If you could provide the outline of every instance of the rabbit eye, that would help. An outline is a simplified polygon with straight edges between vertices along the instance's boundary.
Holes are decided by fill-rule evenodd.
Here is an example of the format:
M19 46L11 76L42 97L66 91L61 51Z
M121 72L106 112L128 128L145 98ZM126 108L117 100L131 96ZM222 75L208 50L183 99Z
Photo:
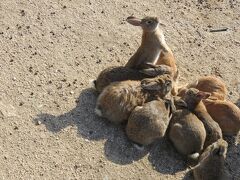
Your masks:
M171 81L168 81L164 84L167 86L169 86L171 83Z
M149 20L145 23L150 24L152 24L152 22L153 21Z

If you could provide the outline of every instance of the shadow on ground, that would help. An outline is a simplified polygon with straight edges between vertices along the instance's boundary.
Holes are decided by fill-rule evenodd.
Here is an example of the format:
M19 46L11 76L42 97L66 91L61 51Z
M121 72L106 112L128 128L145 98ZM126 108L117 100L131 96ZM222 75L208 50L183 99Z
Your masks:
M78 134L82 137L89 140L95 140L106 139L105 145L104 149L106 158L111 161L117 164L129 164L140 159L148 153L148 147L141 151L135 148L134 144L129 141L125 135L124 130L122 126L115 126L103 119L95 115L94 111L95 105L97 98L97 92L93 89L89 88L82 91L77 101L76 107L70 111L58 116L56 116L49 114L39 114L34 120L35 123L39 121L46 126L49 131L56 133L69 126L76 126L78 130Z
M239 138L240 134L239 132L238 136L234 137L224 137L224 138L228 143L228 148L226 162L226 167L229 173L230 173L233 180L239 180L240 178L240 136Z
M124 126L116 126L103 119L96 116L94 112L95 104L97 97L97 92L93 89L89 88L82 91L77 101L76 107L70 111L58 116L56 116L49 114L40 114L34 119L35 123L38 121L45 125L48 130L54 133L56 133L69 126L76 126L78 130L78 133L80 136L89 140L95 140L106 139L104 150L106 158L114 163L123 165L126 164L130 164L140 159L149 153L149 160L155 168L155 170L165 174L173 174L186 168L185 164L183 160L176 152L171 145L166 140L162 140L150 147L146 147L142 150L137 149L135 145L127 139L126 135L124 131Z
M144 150L140 150L135 147L133 143L128 140L125 134L124 130L124 126L115 126L107 121L103 119L96 116L94 112L95 103L97 98L97 94L95 90L90 88L82 91L77 101L76 107L70 111L58 116L56 116L49 114L39 114L34 120L35 122L39 121L46 126L49 131L56 133L69 126L76 126L78 130L78 134L82 137L89 140L95 140L106 139L104 150L106 158L114 163L123 165L125 164L129 164L140 159L149 153L149 157L148 158L150 162L154 167L155 170L161 173L166 174L174 174L179 171L182 171L186 169L186 164L183 158L175 150L167 139L163 139L154 144L150 147L145 147ZM230 172L235 177L240 177L240 145L234 145L232 138L228 139L229 145L228 154L227 158L226 165ZM192 173L188 172L183 179L187 180L192 178L191 174Z
M171 144L167 139L168 138L163 138L153 145L153 146L149 152L149 156L148 158L150 162L153 166L155 170L163 174L170 174L174 175L176 172L183 171L186 169L186 164L184 160L181 155L178 154Z

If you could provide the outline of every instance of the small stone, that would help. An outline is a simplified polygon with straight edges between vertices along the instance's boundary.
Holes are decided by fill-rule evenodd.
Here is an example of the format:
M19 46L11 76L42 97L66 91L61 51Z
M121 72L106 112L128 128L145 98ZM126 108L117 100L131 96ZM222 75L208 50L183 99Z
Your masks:
M70 94L74 94L74 91L70 91Z
M21 10L20 12L21 16L25 16L25 14L26 14L24 10Z
M42 123L42 122L38 120L36 123L36 125L41 125Z
M96 62L97 64L101 63L101 60L97 60Z

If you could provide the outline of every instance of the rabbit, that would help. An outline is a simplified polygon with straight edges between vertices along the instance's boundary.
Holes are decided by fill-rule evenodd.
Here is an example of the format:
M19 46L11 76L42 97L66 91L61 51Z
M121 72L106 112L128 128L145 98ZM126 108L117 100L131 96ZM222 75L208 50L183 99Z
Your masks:
M198 164L192 169L194 180L229 180L231 179L229 174L226 170L224 166L228 145L228 144L225 140L221 139L220 139L215 142L207 147L204 152L200 156Z
M148 145L154 142L155 140L160 138L164 136L168 126L170 119L172 111L174 105L172 101L168 99L164 100L160 99L148 102L142 106L137 106L132 112L128 120L126 128L126 133L129 139L138 144L144 145Z
M211 98L216 99L216 98L220 100L225 100L227 95L227 89L225 83L220 79L216 77L212 76L206 76L202 77L197 80L196 81L189 84L185 87L179 88L178 92L178 96L179 96L183 97L188 88L195 88L199 90L204 92L208 92L212 94L211 95L209 98L209 99Z
M213 119L213 120L217 122L221 128L224 135L237 135L240 129L240 110L236 105L229 101L215 100L207 99L203 101L205 105L208 112Z
M141 80L145 78L155 77L159 75L166 74L172 74L171 69L169 66L163 65L156 68L154 66L154 68L150 66L146 69L141 70L133 69L126 67L121 66L117 67L111 67L107 68L100 73L97 78L94 82L94 86L98 93L101 93L105 87L112 83L113 82L129 80Z
M131 81L131 80L119 82L115 82L106 87L103 91L99 96L97 100L95 111L97 115L107 118L110 121L117 124L124 122L128 119L132 111L136 106L140 106L147 102L155 99L159 97L164 98L169 95L172 88L172 78L168 75L163 75L153 78L147 78L140 81Z
M168 133L168 136L170 140L179 153L186 156L190 159L196 160L199 156L199 153L202 151L206 137L206 132L203 123L191 112L187 109L187 105L181 102L181 104L175 102L178 109L177 111L173 113L172 119L170 121Z
M206 107L205 106L202 101L203 99L207 99L211 94L207 92L203 92L198 90L194 88L191 88L187 90L183 98L183 99L186 103L189 110L195 114L198 118L200 120L203 122L207 135L206 138L204 145L204 149L205 148L219 139L222 138L222 131L220 127L217 122L214 121L207 111Z
M240 107L240 97L235 103L235 104L239 109Z
M165 41L165 38L163 32L158 26L162 24L161 23L159 19L155 17L146 17L142 19L137 18L132 16L131 16L127 18L127 22L135 26L141 26L141 27L143 31L141 44L136 53L132 56L128 62L127 61L126 67L128 67L136 69L143 69L145 68L147 64L145 63L150 63L154 65L167 65L171 67L173 69L174 75L176 75L178 70L176 64L175 59L171 50L168 46Z
M137 18L132 16L131 16L127 18L127 22L135 26L139 26L142 28L143 32L142 37L142 41L140 46L136 52L130 59L127 63L126 67L137 69L145 69L148 64L151 64L157 66L162 65L166 65L170 67L171 67L172 71L173 82L175 83L173 87L173 91L172 92L175 96L177 92L177 88L176 90L179 74L179 73L178 69L176 65L176 61L172 52L168 45L166 43L165 38L163 32L159 27L159 25L163 25L162 24L158 18L154 17L146 17L142 19Z
M167 45L164 38L163 32L158 27L160 23L158 18L152 17L146 17L142 19L139 19L131 16L127 18L127 22L133 25L141 26L143 30L142 43L135 54L131 57L127 64L125 65L126 69L123 67L110 67L102 71L94 82L94 85L97 91L100 92L108 85L112 82L118 81L129 80L141 80L150 76L146 73L151 73L152 78L152 69L159 68L161 73L157 74L159 75L165 73L171 74L173 76L173 80L177 81L178 76L178 72L174 57L170 49ZM138 72L130 69L143 70L147 69L148 71L145 72L144 75ZM172 92L176 96L175 84ZM152 68L149 68L150 64Z

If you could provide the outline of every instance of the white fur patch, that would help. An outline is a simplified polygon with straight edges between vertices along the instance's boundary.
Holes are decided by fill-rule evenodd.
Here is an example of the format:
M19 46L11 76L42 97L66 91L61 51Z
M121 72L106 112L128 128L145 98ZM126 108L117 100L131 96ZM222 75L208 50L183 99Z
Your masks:
M144 146L140 146L136 144L134 144L134 146L137 150L142 151L144 150Z
M182 125L179 123L175 123L174 126L177 127L182 128Z
M160 50L156 55L154 58L153 64L156 64L159 58L162 51Z
M94 83L95 79L90 79L89 81L90 87L94 88L95 90L96 88Z
M197 159L199 157L199 153L195 153L188 156L188 157L193 159Z
M96 114L100 117L102 117L102 111L100 109L96 108L95 109L95 114Z

